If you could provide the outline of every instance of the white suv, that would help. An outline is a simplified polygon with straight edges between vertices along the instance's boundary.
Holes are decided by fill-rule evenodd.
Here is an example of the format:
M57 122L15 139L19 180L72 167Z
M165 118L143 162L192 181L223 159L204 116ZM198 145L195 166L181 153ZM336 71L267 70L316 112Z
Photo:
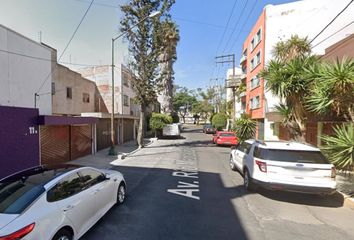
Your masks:
M230 168L233 170L238 170L243 174L244 180L244 187L248 190L252 190L259 186L269 189L321 194L331 194L336 191L335 168L323 155L318 148L304 144L295 142L277 141L269 141L247 140L236 147L232 149L230 156Z

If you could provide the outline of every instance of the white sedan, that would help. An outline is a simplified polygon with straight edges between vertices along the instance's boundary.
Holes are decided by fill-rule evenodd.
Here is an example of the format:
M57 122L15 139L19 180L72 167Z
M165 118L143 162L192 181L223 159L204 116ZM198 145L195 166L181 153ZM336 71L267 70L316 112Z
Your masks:
M125 199L126 185L123 175L117 171L109 170L100 170L89 167L79 167L71 165L63 165L54 167L42 166L29 169L15 174L1 180L0 183L0 240L13 240L17 239L30 240L75 240L80 238L84 234L114 205L123 203Z

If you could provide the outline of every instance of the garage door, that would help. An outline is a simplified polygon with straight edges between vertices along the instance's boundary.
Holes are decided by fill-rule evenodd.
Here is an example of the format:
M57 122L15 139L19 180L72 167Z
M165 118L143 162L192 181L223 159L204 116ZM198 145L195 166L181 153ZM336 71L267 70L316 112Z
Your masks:
M90 155L92 151L92 136L91 125L80 125L78 126L71 126L71 159L73 160L83 156Z
M70 138L69 130L69 126L40 126L40 134L41 156L41 164L52 164L65 162L70 160L70 151L69 136Z

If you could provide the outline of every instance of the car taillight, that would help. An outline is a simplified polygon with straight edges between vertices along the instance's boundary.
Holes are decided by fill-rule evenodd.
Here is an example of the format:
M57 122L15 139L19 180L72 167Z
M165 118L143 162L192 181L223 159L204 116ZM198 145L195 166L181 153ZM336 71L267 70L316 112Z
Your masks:
M20 239L28 234L34 229L35 225L35 223L33 223L13 233L6 236L0 236L0 240L16 240Z
M255 162L258 166L260 171L263 172L265 172L266 174L267 170L267 164L264 162L257 160L255 160Z
M334 167L332 167L331 172L331 178L335 178L336 176L336 168Z

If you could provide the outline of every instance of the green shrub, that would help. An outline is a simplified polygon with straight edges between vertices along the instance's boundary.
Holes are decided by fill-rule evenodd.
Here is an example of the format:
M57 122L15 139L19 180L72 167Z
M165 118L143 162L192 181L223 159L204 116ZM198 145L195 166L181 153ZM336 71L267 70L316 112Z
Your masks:
M166 124L171 124L173 120L172 117L166 114L156 113L152 113L152 115L150 119L149 125L151 129L155 131L155 137L158 130L162 130L164 126L168 125Z
M347 125L339 126L334 127L335 135L333 136L329 136L325 135L321 137L324 143L325 144L320 148L329 160L331 162L335 165L337 169L342 170L353 170L354 164L354 127L352 123Z
M172 112L170 115L172 118L172 123L179 123L180 119L177 113L176 112Z
M251 139L255 137L256 129L256 125L257 127L256 121L253 120L247 116L244 115L240 118L236 119L234 123L233 131L235 132L236 136L239 140L239 142L242 142L248 139Z
M223 113L219 113L215 114L212 118L212 122L213 128L214 126L217 130L221 130L226 127L227 121L227 115Z

